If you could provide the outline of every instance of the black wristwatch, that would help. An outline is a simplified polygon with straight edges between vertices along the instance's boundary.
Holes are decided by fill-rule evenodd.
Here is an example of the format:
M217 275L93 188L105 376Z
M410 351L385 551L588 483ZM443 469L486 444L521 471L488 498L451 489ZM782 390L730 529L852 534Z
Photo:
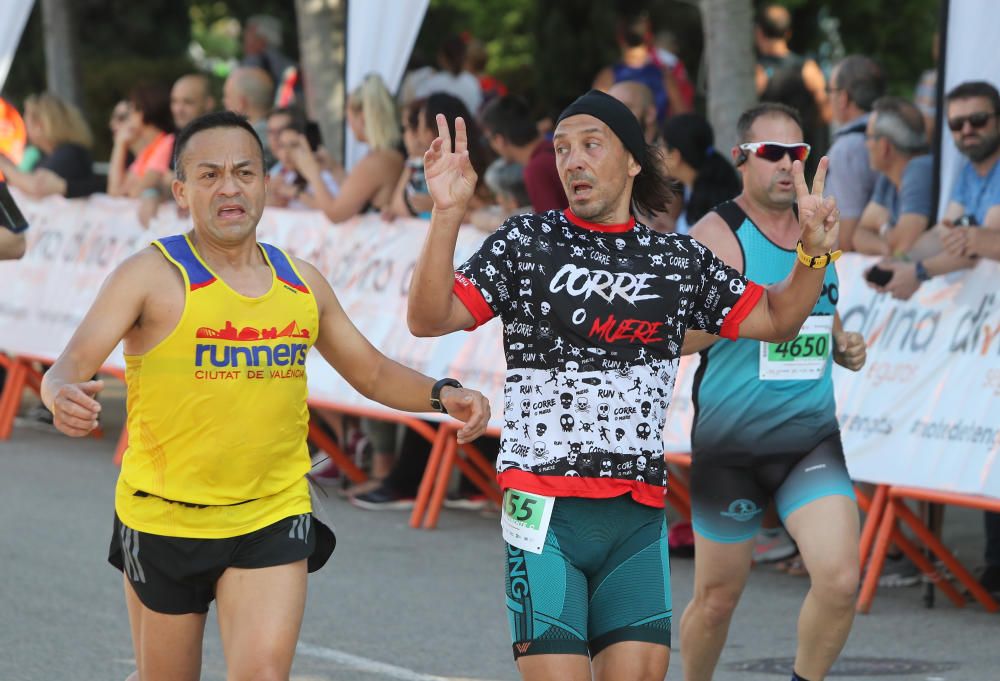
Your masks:
M919 282L925 282L931 279L931 276L924 265L923 262L918 260L915 264L915 273L916 277Z
M448 413L446 409L440 400L440 393L443 387L449 386L456 388L463 388L460 382L452 378L444 378L437 381L431 389L430 404L433 410L444 414Z

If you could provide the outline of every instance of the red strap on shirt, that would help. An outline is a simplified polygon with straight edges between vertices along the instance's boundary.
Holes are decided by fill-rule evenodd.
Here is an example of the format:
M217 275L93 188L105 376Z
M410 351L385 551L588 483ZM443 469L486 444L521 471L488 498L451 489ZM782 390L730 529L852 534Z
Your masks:
M472 315L475 321L474 325L464 330L469 331L474 330L494 317L495 313L480 291L472 281L459 272L456 271L453 292L461 301Z
M751 281L744 292L725 318L719 335L730 340L736 340L739 336L739 327L756 305L763 293L763 287Z

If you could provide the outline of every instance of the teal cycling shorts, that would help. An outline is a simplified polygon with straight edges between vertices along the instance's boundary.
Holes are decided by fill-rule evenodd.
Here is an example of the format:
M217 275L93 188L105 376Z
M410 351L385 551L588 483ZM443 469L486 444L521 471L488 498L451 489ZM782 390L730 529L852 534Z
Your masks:
M670 646L671 633L671 599L665 510L638 504L627 495L609 499L556 498L542 554L535 554L506 544L506 599L515 660L524 655L553 654L577 654L595 656L606 647L622 641L638 641Z

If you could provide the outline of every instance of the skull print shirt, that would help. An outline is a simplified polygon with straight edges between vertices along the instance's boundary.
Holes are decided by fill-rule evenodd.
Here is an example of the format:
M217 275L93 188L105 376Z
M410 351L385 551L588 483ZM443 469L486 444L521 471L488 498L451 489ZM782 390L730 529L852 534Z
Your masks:
M455 274L454 291L475 319L474 328L497 316L503 323L507 366L503 430L497 468L501 486L553 496L604 498L630 493L637 502L662 508L666 489L662 434L685 330L697 329L735 339L740 325L756 304L763 291L690 237L656 233L633 219L619 226L588 223L567 210L510 217Z

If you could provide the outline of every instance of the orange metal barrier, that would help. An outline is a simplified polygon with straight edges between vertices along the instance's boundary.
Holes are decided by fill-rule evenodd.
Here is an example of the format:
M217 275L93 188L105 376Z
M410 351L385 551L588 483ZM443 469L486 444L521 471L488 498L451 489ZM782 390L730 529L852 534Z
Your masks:
M958 607L965 607L966 600L954 585L942 578L938 570L915 544L905 537L898 527L898 521L904 521L919 539L945 566L962 586L989 612L998 612L1000 606L948 549L905 504L906 499L1000 512L1000 499L898 486L890 486L888 490L872 554L859 596L857 612L869 613L890 543L895 543L940 590Z
M487 498L499 505L502 498L492 465L473 444L458 445L457 433L461 426L454 422L442 423L433 442L430 456L418 490L417 498L410 519L410 526L414 528L432 529L436 527L446 494L451 473L456 466ZM500 437L500 430L495 428L487 430L486 435Z

